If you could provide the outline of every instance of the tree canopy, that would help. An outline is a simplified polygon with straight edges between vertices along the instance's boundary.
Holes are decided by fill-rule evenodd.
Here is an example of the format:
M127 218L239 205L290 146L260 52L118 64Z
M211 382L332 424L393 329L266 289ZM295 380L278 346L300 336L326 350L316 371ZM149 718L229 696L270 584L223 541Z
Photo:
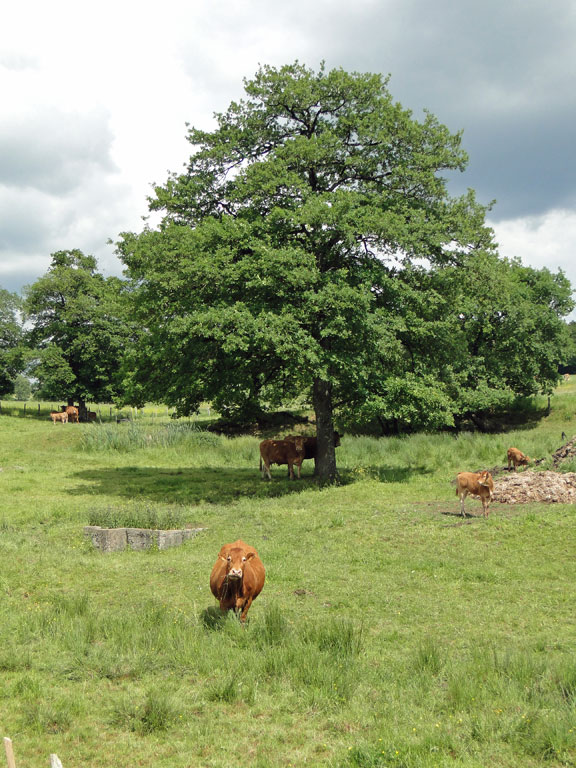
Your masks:
M89 399L109 403L119 394L121 383L119 370L126 343L130 339L129 327L123 308L123 283L117 278L105 278L97 271L95 258L76 250L54 252L48 272L25 290L24 311L28 325L27 340L31 352L30 373L39 380L38 394L42 397L65 399L69 402L84 402Z
M454 199L448 194L445 173L464 170L467 160L459 134L452 133L427 111L420 121L390 97L387 80L376 74L348 73L340 69L313 71L298 63L277 68L264 66L245 85L246 97L217 116L213 132L188 128L192 153L185 170L157 186L149 207L164 216L158 228L123 234L117 248L131 278L136 311L143 330L128 387L132 399L160 399L189 414L208 398L222 412L252 413L264 404L270 407L299 395L310 399L316 414L320 476L330 479L336 475L333 429L334 409L351 410L431 426L451 423L455 415L475 408L474 397L484 391L484 405L495 402L492 393L533 391L553 382L553 351L547 355L527 307L540 291L549 335L558 334L558 318L570 303L562 277L542 276L498 259L491 230L485 225L486 206L478 204L472 191ZM515 349L513 359L501 353L496 364L491 353L502 340ZM529 372L520 370L522 354L537 350ZM498 309L500 292L510 304ZM504 374L499 366L514 362Z

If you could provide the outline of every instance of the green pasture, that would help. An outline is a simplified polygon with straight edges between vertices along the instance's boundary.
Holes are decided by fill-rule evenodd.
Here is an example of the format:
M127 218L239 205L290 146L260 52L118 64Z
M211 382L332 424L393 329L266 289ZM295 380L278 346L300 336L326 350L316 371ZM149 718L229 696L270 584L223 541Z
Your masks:
M307 464L301 482L287 480L285 467L274 467L272 483L260 480L257 437L228 438L201 431L201 421L151 417L124 424L53 425L45 417L2 409L0 430L0 735L12 737L20 766L41 768L56 751L66 768L241 766L330 766L334 768L576 766L576 540L572 505L493 505L489 520L481 519L479 501L468 502L474 517L462 521L452 479L458 471L503 465L510 444L535 457L546 457L576 431L576 390L570 381L526 424L499 434L424 435L380 439L346 435L337 453L342 484L318 489ZM209 589L209 573L221 544L240 537L257 548L267 570L266 588L252 606L245 629L232 617L222 618ZM175 550L100 554L83 539L83 526L96 521L135 525L162 522L206 527L194 540Z

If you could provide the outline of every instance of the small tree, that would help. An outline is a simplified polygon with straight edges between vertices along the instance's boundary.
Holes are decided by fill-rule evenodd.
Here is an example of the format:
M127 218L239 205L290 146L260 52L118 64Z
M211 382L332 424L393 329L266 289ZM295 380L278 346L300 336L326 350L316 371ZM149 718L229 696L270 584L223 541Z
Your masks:
M27 333L27 344L34 351L29 371L39 381L38 396L65 399L70 405L77 401L83 409L87 399L110 403L118 395L121 387L119 368L130 334L123 307L123 283L117 278L105 278L97 272L95 259L77 250L54 252L48 272L25 290L24 311L30 329Z
M25 401L29 400L31 396L32 389L30 381L28 378L20 374L16 378L14 382L14 397L16 400Z
M0 396L12 393L14 388L14 378L22 369L22 351L20 345L22 338L22 329L20 318L21 301L17 295L0 288Z

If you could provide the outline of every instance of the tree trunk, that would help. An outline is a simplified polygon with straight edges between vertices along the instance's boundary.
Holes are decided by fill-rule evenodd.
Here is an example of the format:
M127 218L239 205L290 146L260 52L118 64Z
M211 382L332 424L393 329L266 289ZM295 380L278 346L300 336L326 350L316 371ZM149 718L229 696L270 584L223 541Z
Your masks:
M317 378L313 385L313 404L316 417L317 450L316 471L321 483L332 483L338 478L334 440L333 408L332 401L332 384Z

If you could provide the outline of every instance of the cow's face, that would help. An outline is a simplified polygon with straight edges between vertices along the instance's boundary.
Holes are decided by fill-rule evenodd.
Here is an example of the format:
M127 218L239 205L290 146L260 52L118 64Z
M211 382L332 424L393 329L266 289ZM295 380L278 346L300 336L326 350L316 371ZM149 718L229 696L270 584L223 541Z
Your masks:
M488 471L484 471L479 474L478 481L479 485L488 486L490 485L490 481L491 477L489 472Z
M242 579L246 562L254 556L254 552L247 552L243 549L236 548L226 551L222 557L222 558L226 563L226 577L231 580L238 580Z
M528 465L532 460L529 456L523 455L521 459L520 459L518 463L521 465Z

